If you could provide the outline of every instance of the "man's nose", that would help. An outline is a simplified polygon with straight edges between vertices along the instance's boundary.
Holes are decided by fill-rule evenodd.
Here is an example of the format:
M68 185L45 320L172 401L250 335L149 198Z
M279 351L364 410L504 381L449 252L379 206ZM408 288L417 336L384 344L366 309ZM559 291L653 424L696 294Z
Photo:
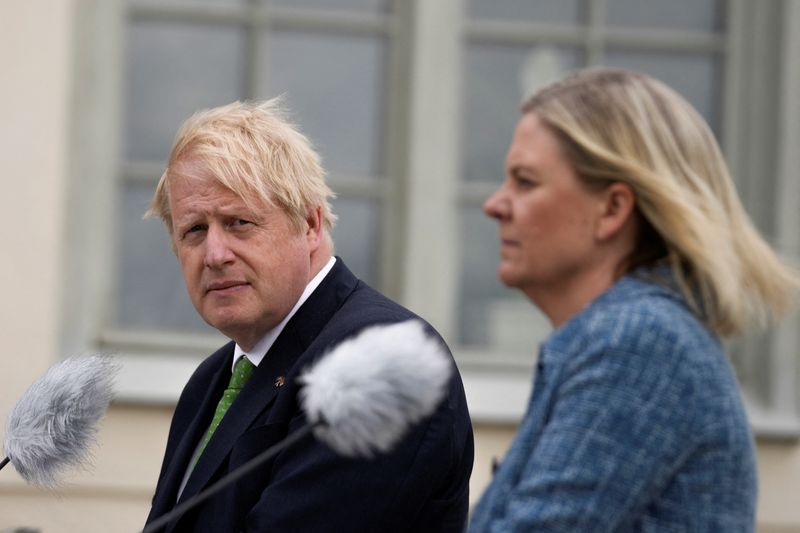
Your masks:
M208 228L206 237L205 248L205 266L213 269L222 267L227 264L232 263L235 257L230 245L230 235L221 227L212 225Z

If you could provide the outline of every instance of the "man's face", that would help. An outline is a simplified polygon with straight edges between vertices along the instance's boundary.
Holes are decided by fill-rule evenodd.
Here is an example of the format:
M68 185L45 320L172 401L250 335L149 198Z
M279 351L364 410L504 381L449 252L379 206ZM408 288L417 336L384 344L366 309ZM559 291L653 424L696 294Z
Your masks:
M287 315L301 295L310 277L312 252L317 235L311 230L297 231L283 210L257 201L250 208L240 197L214 180L205 167L189 158L178 163L169 191L172 220L172 239L191 301L204 320L247 350Z

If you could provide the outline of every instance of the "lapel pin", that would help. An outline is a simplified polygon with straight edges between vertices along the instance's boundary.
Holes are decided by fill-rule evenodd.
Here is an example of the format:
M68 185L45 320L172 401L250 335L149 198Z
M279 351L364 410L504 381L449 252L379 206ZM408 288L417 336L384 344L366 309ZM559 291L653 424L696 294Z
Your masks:
M285 384L285 376L279 376L274 380L274 385L276 388L281 387Z

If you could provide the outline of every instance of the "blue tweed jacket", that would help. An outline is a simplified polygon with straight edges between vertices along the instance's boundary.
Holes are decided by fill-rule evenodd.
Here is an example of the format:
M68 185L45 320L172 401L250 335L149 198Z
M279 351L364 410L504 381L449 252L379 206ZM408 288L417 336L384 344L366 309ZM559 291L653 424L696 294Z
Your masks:
M753 531L757 485L753 442L734 375L716 337L693 316L676 290L649 281L650 273L642 271L625 277L552 334L541 347L531 399L515 440L471 517L470 532L587 531L732 532Z

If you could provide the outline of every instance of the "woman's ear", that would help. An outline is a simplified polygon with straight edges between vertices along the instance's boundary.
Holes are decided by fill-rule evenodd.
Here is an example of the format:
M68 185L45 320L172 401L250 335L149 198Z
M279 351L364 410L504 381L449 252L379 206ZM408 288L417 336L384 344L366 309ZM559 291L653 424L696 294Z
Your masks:
M635 196L629 185L621 182L614 182L601 192L601 212L597 222L595 236L600 241L606 241L615 237L634 219L635 203Z

